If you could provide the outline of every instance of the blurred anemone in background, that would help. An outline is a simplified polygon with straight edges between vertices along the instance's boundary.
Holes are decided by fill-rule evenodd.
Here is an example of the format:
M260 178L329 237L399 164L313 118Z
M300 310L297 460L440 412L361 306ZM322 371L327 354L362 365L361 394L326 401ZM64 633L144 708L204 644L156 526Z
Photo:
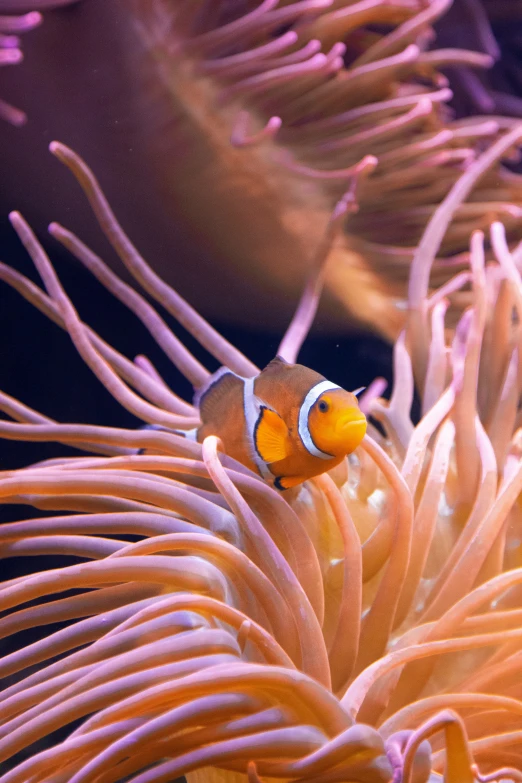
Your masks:
M280 330L306 279L318 240L354 166L367 154L378 158L375 170L360 187L360 211L333 249L319 323L339 332L360 325L394 340L404 321L407 280L414 249L433 211L478 154L511 128L514 120L497 114L497 103L479 101L479 91L498 94L502 88L485 76L500 54L486 13L492 12L495 29L501 12L497 3L441 0L283 0L259 1L92 0L50 13L33 42L31 69L17 69L20 87L27 93L35 129L10 140L6 172L17 201L40 229L46 195L42 186L52 174L34 147L58 135L95 160L113 203L118 203L122 179L130 196L120 206L136 229L136 239L156 268L210 317ZM521 183L518 177L497 162L483 177L456 214L431 272L435 288L466 264L469 232L496 218L503 220L510 243L520 238ZM76 229L85 229L82 211L70 202L65 180L58 182L53 194L67 194L58 208L75 212ZM452 115L447 106L455 91L457 108L465 81L475 104ZM247 307L241 291L247 281L253 296ZM193 273L204 275L205 285L193 287ZM172 246L186 263L172 263ZM504 163L518 157L513 149L505 152Z
M522 104L520 96L522 90L520 46L522 31L522 5L518 2L490 0L456 0L446 15L436 26L438 45L465 46L490 55L495 62L491 69L473 72L464 65L448 70L454 95L451 103L458 115L471 114L505 114L518 117L522 116Z
M16 65L22 60L23 56L20 46L20 39L19 34L32 30L41 23L41 14L35 11L20 15L9 15L3 14L4 6L0 3L0 66ZM16 126L23 125L27 119L26 114L0 98L0 118Z
M118 401L151 428L143 430L60 423L2 393L0 438L57 442L91 453L87 456L56 458L0 474L1 502L45 509L47 517L32 516L2 526L2 558L60 555L79 562L10 579L0 589L0 634L15 641L1 661L0 760L5 763L1 783L35 781L166 783L185 773L189 781L257 781L268 778L310 783L331 781L394 782L522 780L522 560L520 396L521 248L510 251L502 223L491 224L492 261L486 263L483 232L472 233L469 267L430 295L429 272L456 211L478 178L522 136L520 125L482 154L455 184L430 221L416 251L410 277L407 323L394 346L395 380L390 401L382 400L382 379L372 382L360 404L377 424L345 464L282 496L243 466L221 453L215 436L196 444L171 431L193 427L199 411L172 391L145 356L129 361L80 320L39 242L19 212L10 220L40 274L42 288L4 264L0 277L66 330L83 359ZM250 377L258 370L153 272L121 229L89 167L68 148L55 142L51 152L71 169L86 194L107 239L135 281L215 357L237 373ZM73 233L53 222L49 231L140 319L172 361L197 388L209 373L179 342L158 309L118 277ZM281 346L286 359L296 358L317 304L321 268L316 268ZM471 305L460 318L453 336L445 327L449 294L471 284ZM415 378L421 394L422 416L416 427L410 418ZM24 631L40 628L44 635L24 646Z
M325 289L350 318L393 339L403 321L406 283L414 249L430 216L460 174L469 167L482 149L508 130L513 121L475 116L469 120L452 120L445 107L452 93L439 69L456 64L479 70L492 65L493 55L455 47L441 48L433 40L433 24L450 8L451 2L368 2L208 3L138 2L132 4L145 54L140 71L147 80L145 121L158 122L150 134L168 200L175 200L186 219L228 264L241 263L247 258L267 272L263 282L277 292L290 292L310 262L310 251L355 164L366 154L375 155L378 164L359 189L359 212L332 253ZM434 285L442 284L462 261L469 232L493 216L502 217L510 236L517 237L521 195L519 179L498 166L480 180L467 203L459 208L432 270Z

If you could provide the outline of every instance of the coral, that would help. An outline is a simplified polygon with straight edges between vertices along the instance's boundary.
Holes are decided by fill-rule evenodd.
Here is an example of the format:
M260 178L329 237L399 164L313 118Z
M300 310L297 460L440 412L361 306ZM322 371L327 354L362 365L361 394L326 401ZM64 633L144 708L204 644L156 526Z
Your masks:
M80 354L111 393L149 427L140 430L58 423L2 394L0 438L58 442L90 452L89 456L59 458L0 474L1 501L42 508L49 514L4 525L0 553L3 558L57 553L81 559L79 563L12 579L0 589L0 633L4 638L34 627L51 632L1 658L0 675L9 680L0 697L0 760L12 760L0 782L168 781L186 773L190 781L280 779L302 781L436 781L442 773L449 783L522 778L522 687L519 676L522 639L521 543L520 328L522 314L521 249L509 250L502 224L491 224L492 261L486 263L482 232L471 236L470 266L431 295L428 290L430 269L454 214L478 178L522 136L520 126L479 157L453 187L427 226L412 264L407 325L395 345L395 382L390 402L383 401L380 379L369 386L361 403L376 423L347 464L283 496L222 453L215 437L193 444L171 430L193 426L198 410L174 394L145 357L127 360L80 320L31 229L17 212L10 219L39 271L46 291L2 264L0 276L67 331ZM249 376L257 370L151 270L124 234L88 167L64 145L52 144L52 152L72 170L87 195L105 235L140 286L222 363ZM56 223L49 230L141 319L169 357L197 388L209 372L184 348L150 302L114 274L77 237ZM324 261L323 252L282 345L286 356L296 356L316 307ZM470 304L453 333L445 328L448 297L471 283ZM322 249L335 240L336 219L350 204L353 188L332 217ZM410 417L415 376L424 414L415 426ZM73 723L71 734L55 734ZM48 748L34 745L49 736Z

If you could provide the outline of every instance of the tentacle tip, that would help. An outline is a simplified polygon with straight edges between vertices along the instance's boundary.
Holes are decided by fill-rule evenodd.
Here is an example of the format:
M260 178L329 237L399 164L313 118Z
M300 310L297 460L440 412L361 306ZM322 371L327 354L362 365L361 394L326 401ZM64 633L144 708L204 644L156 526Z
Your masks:
M4 64L20 64L23 60L23 54L21 50L16 48L9 49L3 50L2 58Z
M22 127L27 124L28 118L25 112L19 111L18 111L15 117L12 118L12 124L16 127Z
M43 16L40 12L36 11L31 11L26 14L24 19L25 25L25 30L33 29L37 27L41 24L43 20Z
M433 105L432 101L427 97L422 97L418 102L417 106L417 110L420 115L427 115L432 111Z
M261 780L258 774L257 769L257 764L253 761L249 761L247 765L247 771L248 783L261 783Z
M378 158L374 155L370 154L365 156L361 162L360 167L363 168L367 168L370 166L376 166L378 163Z
M416 44L412 43L405 48L402 53L402 57L406 60L410 59L415 59L419 56L420 52L420 47Z
M56 157L60 160L63 160L70 156L75 156L71 149L64 144L58 141L52 141L49 145L49 151Z

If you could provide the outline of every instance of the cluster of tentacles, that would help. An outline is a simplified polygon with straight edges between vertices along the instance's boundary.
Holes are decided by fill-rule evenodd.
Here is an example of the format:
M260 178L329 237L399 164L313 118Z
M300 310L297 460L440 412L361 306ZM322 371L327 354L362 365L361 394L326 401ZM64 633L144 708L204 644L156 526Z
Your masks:
M0 66L11 65L20 63L24 57L20 47L20 40L19 35L32 30L39 26L42 21L41 11L57 8L73 4L76 0L27 0L0 0ZM0 98L0 119L16 126L24 125L27 120L27 115L23 111ZM26 11L27 7L33 10Z
M10 218L42 277L42 289L6 265L0 266L0 276L68 332L75 347L110 392L150 428L131 430L56 422L2 394L1 439L53 441L77 447L91 455L51 460L0 474L1 501L52 511L46 518L30 517L2 526L2 558L52 554L80 557L81 563L11 579L0 589L0 636L14 641L0 661L0 760L5 763L0 783L161 782L186 774L190 780L228 779L240 772L252 783L265 777L308 782L351 781L421 783L442 774L448 783L522 778L522 523L519 500L522 472L518 401L520 396L521 250L509 251L501 223L490 227L494 260L485 264L483 234L472 235L469 267L429 298L429 271L451 218L473 184L470 171L457 182L426 229L412 268L409 320L395 347L395 382L390 402L381 399L382 381L371 383L361 404L379 422L345 466L283 496L221 452L213 436L200 446L171 431L194 426L199 412L175 394L145 357L130 362L81 321L37 239L18 212ZM104 233L137 283L221 362L244 376L257 370L151 270L123 232L88 167L64 145L54 143L51 151L72 170L92 205ZM53 223L50 232L139 317L172 361L197 389L209 373L182 345L151 302L119 278L73 234ZM323 246L318 266L280 348L286 359L294 360L316 308L325 255ZM462 316L453 337L445 328L446 296L470 285L472 306ZM415 377L422 396L423 416L415 427L409 417ZM501 141L474 164L476 178L511 140ZM41 629L41 638L23 645L26 629ZM349 200L345 199L332 218L335 224Z
M377 166L359 189L359 212L351 221L344 240L335 248L326 286L357 320L394 338L403 322L406 284L415 247L432 213L457 180L485 146L512 129L513 119L480 115L452 121L445 105L453 93L439 70L456 65L462 73L491 66L495 52L435 47L433 25L449 8L452 0L359 0L244 1L240 3L172 0L133 0L131 7L150 63L141 69L162 83L168 106L150 137L160 134L175 166L172 178L165 169L165 157L158 158L170 195L180 189L180 208L192 219L227 199L234 255L248 254L247 236L262 246L263 232L275 235L288 262L283 269L267 268L281 286L289 284L284 275L295 274L290 236L299 249L300 265L358 162L370 151ZM503 221L510 239L520 238L521 184L517 175L497 166L481 179L466 204L460 204L440 245L440 257L433 266L433 285L442 284L467 262L463 257L471 230L485 227L495 218ZM215 218L208 217L213 244L230 242ZM238 199L249 208L248 230L242 238ZM148 113L158 91L150 80L143 111ZM186 151L188 144L199 157L177 160L176 148ZM230 150L229 135L240 150Z
M20 47L19 34L32 30L41 23L41 13L34 11L21 15L11 15L3 14L3 10L14 10L7 4L0 2L0 66L12 65L21 62L23 56ZM24 112L0 98L0 119L15 125L23 125L27 119Z

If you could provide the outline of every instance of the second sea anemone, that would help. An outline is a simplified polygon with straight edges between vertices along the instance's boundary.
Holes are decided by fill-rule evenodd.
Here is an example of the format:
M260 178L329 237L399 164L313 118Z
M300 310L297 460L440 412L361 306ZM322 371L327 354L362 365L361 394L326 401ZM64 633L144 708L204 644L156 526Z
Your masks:
M326 280L322 324L344 331L361 325L395 340L404 323L407 281L415 248L431 215L459 177L493 141L509 132L515 120L491 113L455 119L448 107L455 78L446 78L446 68L481 79L496 57L496 47L482 45L488 27L466 24L472 33L468 49L444 35L455 26L448 12L450 0L273 0L207 1L160 0L89 0L57 13L50 12L34 47L32 81L38 72L57 74L27 107L33 116L34 140L18 135L4 169L8 179L11 159L27 162L44 132L71 139L104 174L106 186L115 193L124 175L130 192L125 209L156 270L178 289L191 285L182 264L172 264L165 248L179 245L208 278L213 297L199 287L193 295L200 309L222 321L259 324L260 312L266 328L280 329L308 276L316 243L357 162L370 153L380 160L359 190L359 210L333 247ZM431 283L434 289L466 266L468 234L498 218L505 225L510 245L519 239L520 178L502 164L517 156L514 147L504 153L455 212L433 265ZM30 166L11 164L17 189L33 193L33 218L37 222L49 174L35 156ZM248 279L254 306L245 306L240 286ZM457 0L454 10L458 17L469 4ZM25 169L32 171L30 184L23 181ZM465 292L451 304L463 306ZM456 306L448 314L454 321L460 309ZM8 8L21 7L18 0L10 0ZM17 88L33 93L22 80Z
M19 34L32 30L41 23L41 14L35 10L25 14L13 15L4 14L3 10L12 10L4 2L0 2L0 66L14 65L21 62L23 56L21 51ZM14 125L23 125L27 119L24 112L1 99L0 100L0 118Z

